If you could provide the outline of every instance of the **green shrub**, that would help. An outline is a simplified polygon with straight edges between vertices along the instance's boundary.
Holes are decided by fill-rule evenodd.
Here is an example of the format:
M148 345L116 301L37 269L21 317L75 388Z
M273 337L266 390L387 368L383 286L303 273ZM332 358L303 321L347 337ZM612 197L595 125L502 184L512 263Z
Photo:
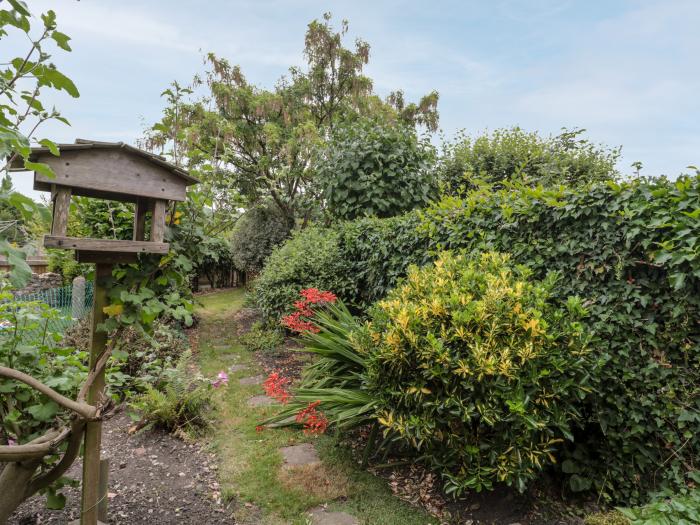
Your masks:
M131 397L143 391L148 385L156 386L163 381L166 370L175 366L178 360L189 348L189 341L182 331L176 325L160 320L155 320L150 334L136 326L126 328L120 335L120 347L113 351L113 357L107 369L108 378L107 385L110 394L118 400ZM89 352L90 338L90 319L86 318L67 328L61 346L73 347L84 353Z
M339 296L349 304L365 309L377 300L383 298L395 285L397 280L406 274L407 268L412 264L422 265L430 260L427 238L416 231L420 221L417 213L409 213L404 215L386 219L366 218L339 224L334 228L338 231L340 256L345 264L339 267L348 273L346 277L353 285Z
M143 393L134 398L130 405L140 415L145 428L156 426L172 432L188 435L196 435L209 426L210 422L207 415L212 386L210 382L198 374L193 373L194 365L191 352L187 351L179 359L176 367L165 370L163 382L157 386L147 385Z
M412 127L383 123L368 119L359 119L335 129L333 135L320 153L317 171L318 180L324 187L324 195L328 211L334 218L345 220L366 216L391 217L426 205L437 190L431 171L435 156L434 149L427 138L420 139Z
M619 514L626 518L629 525L690 525L700 523L700 488L688 492L688 493L658 500L639 507L618 509Z
M82 264L77 262L74 252L62 249L50 250L47 250L48 267L48 271L60 274L63 278L65 284L70 284L76 276L87 276L92 270L91 266L87 264Z
M268 329L262 323L256 322L249 331L240 337L240 343L250 351L255 352L275 352L284 342L284 336L279 328Z
M550 190L503 183L501 189L482 187L461 198L447 197L425 210L390 219L363 219L314 233L317 245L325 244L319 237L326 233L333 248L333 262L323 267L324 272L332 267L343 289L335 288L327 274L319 288L332 290L348 304L363 307L392 288L410 263L421 264L441 250L465 251L472 254L493 250L511 253L514 261L528 266L539 280L553 269L562 275L552 292L561 305L572 295L586 296L589 315L584 321L595 339L592 349L604 365L592 379L594 391L585 413L586 429L575 434L574 446L567 446L565 468L571 490L593 490L607 500L636 504L647 500L649 492L683 487L700 451L700 410L700 327L692 320L700 317L700 246L696 234L700 212L700 177L682 177L675 181L660 179L595 184L588 187ZM280 316L300 290L317 280L308 264L302 282L289 272L285 284L294 290L268 311L268 315ZM303 256L288 250L286 264L294 266L293 258ZM414 237L411 227L420 222Z
M286 219L282 216L277 207L270 205L260 205L249 209L237 222L231 237L231 246L234 266L240 270L254 274L258 273L263 267L265 261L275 247L283 242L291 233Z
M255 284L254 302L261 309L268 320L276 320L288 312L292 303L298 296L300 290L313 287L332 291L348 305L365 309L378 299L382 298L394 286L397 279L403 275L410 264L422 264L430 260L427 237L418 234L417 227L421 223L416 212L387 219L365 218L340 223L328 228L310 228L297 233L293 239L276 249ZM317 251L323 262L323 267L315 256Z
M700 241L696 235L700 205L700 177L681 177L675 183L664 179L600 184L582 189L543 190L517 187L494 191L485 189L473 192L463 199L447 198L425 211L422 235L429 235L432 250L464 250L470 254L486 250L510 251L514 261L528 266L539 279L552 270L563 275L552 292L561 304L571 295L586 296L589 315L584 322L595 338L592 346L603 365L592 379L594 393L589 402L586 430L578 434L561 468L569 475L571 490L593 489L607 499L634 503L646 501L649 492L682 487L687 481L686 475L700 454L700 404L700 326L692 320L700 318Z
M346 269L346 263L342 258L339 251L337 231L316 227L311 227L294 234L290 240L272 252L268 260L265 269L253 284L253 294L256 305L260 308L265 318L276 320L282 315L291 311L293 303L298 297L300 290L307 288L315 288L332 291L342 296L352 285L352 281Z
M510 181L519 181L532 186L540 185L581 184L612 179L618 177L615 166L621 151L598 146L580 137L584 130L565 131L554 137L543 138L535 132L528 132L516 127L508 129L500 129L475 137L460 137L452 143L444 146L444 151L438 164L437 175L446 193L453 194L472 189L480 182L499 184Z
M558 276L551 274L541 281L532 280L529 269L514 266L507 255L486 253L474 259L443 253L432 266L411 268L405 281L378 304L373 314L369 332L374 342L368 365L368 388L378 407L379 421L386 430L397 435L397 440L410 444L445 477L447 493L459 494L468 490L491 489L496 481L515 486L521 491L546 466L555 463L563 439L573 440L573 426L581 420L579 409L587 392L588 377L594 368L586 346L587 339L580 321L585 312L578 298L570 297L564 310L557 307L550 298Z

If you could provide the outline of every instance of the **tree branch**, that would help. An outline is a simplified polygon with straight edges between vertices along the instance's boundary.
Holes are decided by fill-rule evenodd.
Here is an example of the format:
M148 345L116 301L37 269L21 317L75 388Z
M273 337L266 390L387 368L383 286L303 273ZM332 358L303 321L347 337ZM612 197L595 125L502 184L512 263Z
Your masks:
M97 408L85 403L74 401L60 394L29 375L10 368L0 366L0 377L4 377L22 382L34 389L42 393L61 406L74 412L86 419L90 420L95 418L97 414Z

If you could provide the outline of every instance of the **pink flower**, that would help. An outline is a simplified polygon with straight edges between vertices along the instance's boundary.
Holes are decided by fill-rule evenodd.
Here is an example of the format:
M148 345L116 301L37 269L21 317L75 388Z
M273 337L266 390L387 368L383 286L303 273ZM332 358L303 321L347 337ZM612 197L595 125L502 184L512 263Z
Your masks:
M17 445L17 441L15 439L8 437L7 442L8 446L15 446Z
M224 371L220 371L217 376L217 379L212 382L212 386L215 388L225 385L228 383L228 374Z

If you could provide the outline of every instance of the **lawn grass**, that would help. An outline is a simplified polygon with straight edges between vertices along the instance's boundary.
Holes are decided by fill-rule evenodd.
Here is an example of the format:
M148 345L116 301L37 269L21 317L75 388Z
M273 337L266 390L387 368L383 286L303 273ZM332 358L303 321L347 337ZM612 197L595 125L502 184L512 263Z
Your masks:
M237 342L230 315L244 304L244 291L237 290L216 293L201 297L198 313L202 317L199 339L199 361L203 373L210 376L235 364L246 364L248 369L230 374L228 387L216 393L216 416L217 424L211 441L219 460L219 472L222 495L237 502L237 519L240 524L253 523L307 525L308 510L326 502L332 510L343 510L357 517L360 522L367 525L424 525L438 522L421 510L410 506L394 497L384 481L359 468L346 449L331 436L311 437L293 429L268 429L261 432L255 430L260 421L274 413L277 407L248 408L247 399L263 392L259 385L241 386L238 379L262 373L251 354ZM279 448L304 442L315 442L323 463L323 467L283 470Z

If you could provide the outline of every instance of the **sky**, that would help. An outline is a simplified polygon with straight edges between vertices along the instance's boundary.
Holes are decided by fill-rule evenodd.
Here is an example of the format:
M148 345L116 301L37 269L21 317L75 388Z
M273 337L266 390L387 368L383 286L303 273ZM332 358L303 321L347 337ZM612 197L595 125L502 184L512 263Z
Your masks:
M372 46L367 72L380 96L401 88L412 101L434 89L439 92L440 127L448 139L462 128L471 134L515 125L547 135L558 133L563 128L585 128L591 141L622 147L621 172L630 173L633 160L643 162L642 174L678 176L689 165L700 165L700 0L405 0L342 1L280 0L136 0L28 0L33 13L56 10L59 29L71 37L72 54L57 50L52 59L60 70L74 80L82 95L77 100L61 93L50 98L72 125L50 124L40 134L61 142L73 142L76 137L134 143L146 127L158 121L164 102L160 95L174 79L185 85L204 70L203 55L211 51L240 65L249 82L269 89L292 66L302 66L306 24L330 10L337 25L341 19L349 20L348 46L359 36ZM3 56L20 54L27 44L10 39L0 43ZM30 174L16 174L15 186L32 197Z

